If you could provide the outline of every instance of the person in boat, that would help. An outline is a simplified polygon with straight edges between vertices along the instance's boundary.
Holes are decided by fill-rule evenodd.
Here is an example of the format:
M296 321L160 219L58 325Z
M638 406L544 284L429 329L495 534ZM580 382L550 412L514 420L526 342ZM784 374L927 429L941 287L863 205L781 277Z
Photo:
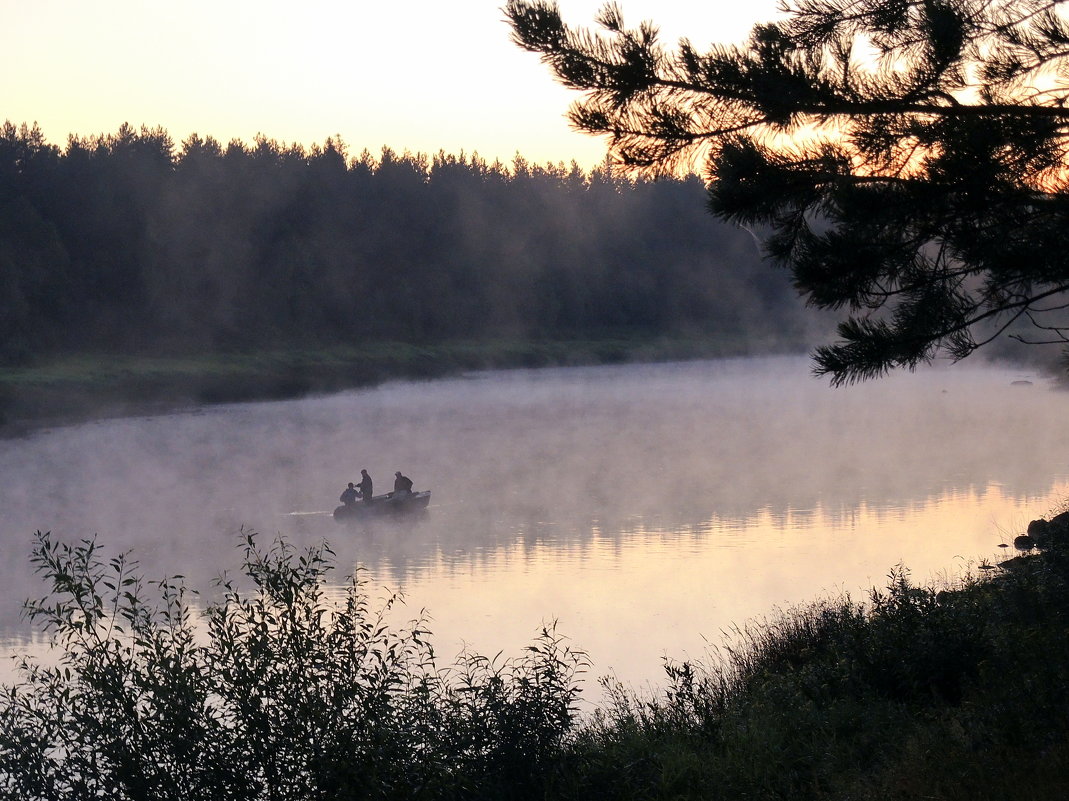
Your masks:
M371 503L373 496L373 481L366 469L361 469L361 475L362 477L360 482L357 486L360 498L366 503Z
M340 501L347 507L353 506L356 502L359 496L359 494L355 487L353 482L349 482L347 487L340 496Z
M391 494L391 498L398 499L403 499L410 495L413 488L413 484L412 480L405 476L398 470L395 474L394 490Z

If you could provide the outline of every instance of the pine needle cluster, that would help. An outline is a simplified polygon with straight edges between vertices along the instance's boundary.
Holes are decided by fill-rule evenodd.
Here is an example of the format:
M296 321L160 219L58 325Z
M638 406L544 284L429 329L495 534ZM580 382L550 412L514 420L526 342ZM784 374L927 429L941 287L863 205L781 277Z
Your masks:
M813 307L845 310L838 342L816 350L816 371L839 383L874 377L896 367L912 368L942 353L961 359L1003 334L1034 344L1069 342L1065 293L1069 286L1069 194L1066 133L1069 128L1069 18L1058 0L791 0L778 21L756 26L743 45L716 45L703 52L683 38L674 49L664 47L652 22L627 29L620 8L610 3L596 19L603 33L572 29L563 22L555 2L512 0L505 6L517 44L540 55L563 83L584 93L569 114L578 130L608 137L617 160L635 170L663 174L704 159L711 211L726 220L764 228L768 256L791 271L797 289Z

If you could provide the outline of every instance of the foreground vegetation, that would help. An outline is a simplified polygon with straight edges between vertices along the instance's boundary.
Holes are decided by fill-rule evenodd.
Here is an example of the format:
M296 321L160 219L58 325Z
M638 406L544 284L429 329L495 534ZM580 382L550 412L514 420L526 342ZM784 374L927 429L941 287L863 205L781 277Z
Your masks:
M64 654L55 666L25 665L22 685L8 690L0 714L0 789L8 799L276 799L507 796L515 786L536 786L555 763L574 724L577 673L585 662L548 629L520 661L500 663L473 655L444 670L438 668L421 619L398 625L392 620L393 597L373 606L359 577L348 581L340 600L329 599L324 581L330 552L318 547L301 554L281 542L262 550L251 535L244 541L244 585L226 579L198 622L179 579L152 584L159 601L148 602L149 588L124 556L105 562L92 541L69 547L39 533L33 561L52 586L50 598L27 606L30 617L41 622Z
M517 659L507 661L470 654L445 667L437 662L422 619L399 625L396 598L372 604L358 576L340 591L325 584L332 556L324 547L300 552L280 541L265 549L252 534L243 541L244 576L223 582L203 613L195 612L180 579L146 584L125 556L105 561L94 542L68 546L39 533L33 561L51 587L47 599L27 604L27 613L50 633L60 656L53 666L24 663L19 684L6 689L0 707L0 791L6 799L65 799L636 798L944 799L1063 798L1069 781L1069 558L1049 541L1042 556L1016 558L993 578L968 577L952 590L916 587L901 568L863 604L844 598L794 610L747 628L705 664L668 662L664 695L643 699L605 679L611 701L591 715L580 716L578 703L587 659L549 628Z

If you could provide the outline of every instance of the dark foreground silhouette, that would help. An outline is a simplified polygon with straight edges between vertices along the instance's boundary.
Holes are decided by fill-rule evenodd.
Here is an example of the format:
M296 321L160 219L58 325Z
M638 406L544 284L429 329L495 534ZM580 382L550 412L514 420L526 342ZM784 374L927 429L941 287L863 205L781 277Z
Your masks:
M0 788L4 797L27 799L462 799L940 799L1064 799L1069 775L1069 525L1032 527L1032 552L938 590L914 586L900 567L864 604L845 598L814 603L739 629L730 643L703 663L666 661L666 688L639 696L606 677L609 699L600 709L580 705L581 678L591 663L548 626L516 660L465 654L445 668L436 661L423 617L399 629L385 621L396 597L377 607L369 603L359 576L347 582L342 596L325 581L332 564L324 547L299 552L282 541L263 549L254 534L245 536L243 577L222 582L203 612L194 608L180 579L145 582L125 556L106 560L92 540L66 546L39 532L32 562L49 587L48 598L27 604L27 612L51 637L56 653L40 665L24 664L19 683L0 694Z

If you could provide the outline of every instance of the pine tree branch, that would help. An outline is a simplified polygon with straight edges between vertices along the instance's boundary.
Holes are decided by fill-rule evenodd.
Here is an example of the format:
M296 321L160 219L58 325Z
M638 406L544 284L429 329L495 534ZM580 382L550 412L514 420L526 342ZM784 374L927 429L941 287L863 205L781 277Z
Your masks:
M647 170L674 168L688 155L708 154L710 209L723 219L771 226L766 248L772 260L792 268L798 290L815 306L871 311L862 319L848 318L841 330L845 343L816 352L819 369L841 381L880 373L893 365L914 366L942 346L959 358L991 340L974 341L969 332L1002 316L995 338L1025 318L1043 330L1037 315L1062 309L1044 303L1069 288L1069 62L1069 18L1063 18L1064 0L784 0L785 20L755 27L746 45L714 47L702 56L684 38L675 52L661 50L651 24L626 32L618 8L598 17L610 38L570 32L549 2L509 0L507 9L519 43L540 54L564 83L587 94L572 110L572 121L585 131L611 135L611 150L625 165Z

